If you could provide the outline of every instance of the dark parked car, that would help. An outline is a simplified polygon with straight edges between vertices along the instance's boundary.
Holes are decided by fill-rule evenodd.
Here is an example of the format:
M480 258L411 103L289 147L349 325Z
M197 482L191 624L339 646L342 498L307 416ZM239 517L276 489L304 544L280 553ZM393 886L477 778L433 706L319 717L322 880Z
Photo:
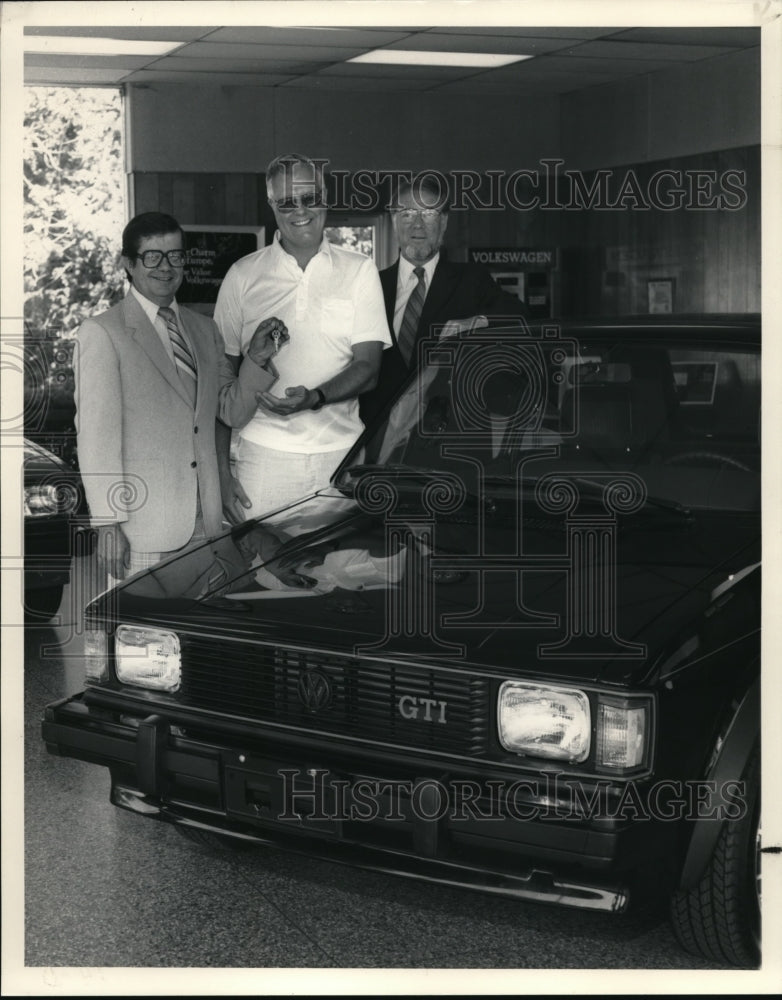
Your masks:
M26 618L30 623L49 621L59 609L65 584L69 582L76 515L83 510L83 493L79 476L59 458L40 445L25 438L23 467L24 487L24 598Z
M50 751L109 767L115 805L173 824L187 837L212 846L271 844L348 863L542 902L619 912L637 895L665 890L680 943L718 963L752 967L759 961L760 403L760 325L757 317L637 318L480 331L422 345L421 368L380 423L367 431L324 491L269 517L234 528L200 549L137 576L90 605L85 691L48 707L42 731Z

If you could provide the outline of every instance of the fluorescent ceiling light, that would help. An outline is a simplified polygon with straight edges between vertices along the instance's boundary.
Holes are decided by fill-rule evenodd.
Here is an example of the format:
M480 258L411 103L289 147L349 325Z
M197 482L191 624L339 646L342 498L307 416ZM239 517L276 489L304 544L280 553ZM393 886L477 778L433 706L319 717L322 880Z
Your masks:
M154 56L167 54L184 44L182 41L166 41L132 40L97 37L57 36L24 36L24 51L47 54L116 55Z
M351 58L346 62L403 65L419 65L488 68L496 68L531 58L531 55L476 53L390 49L385 48L376 50Z

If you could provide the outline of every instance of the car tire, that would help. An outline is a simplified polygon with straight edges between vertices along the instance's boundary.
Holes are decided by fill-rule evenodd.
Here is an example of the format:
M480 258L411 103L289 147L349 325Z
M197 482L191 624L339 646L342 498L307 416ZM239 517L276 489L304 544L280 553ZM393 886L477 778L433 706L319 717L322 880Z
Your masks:
M24 596L25 610L25 619L31 624L38 622L47 622L51 620L59 609L62 599L64 584L60 584L43 588L37 588L26 591Z
M676 937L685 949L710 960L742 968L757 968L760 960L760 855L758 834L760 804L759 753L756 749L744 774L746 811L742 817L725 823L705 872L697 886L675 893L671 905L671 917Z
M253 846L252 842L226 835L219 834L212 831L184 824L175 824L176 831L183 837L190 842L214 852L238 852L247 851Z

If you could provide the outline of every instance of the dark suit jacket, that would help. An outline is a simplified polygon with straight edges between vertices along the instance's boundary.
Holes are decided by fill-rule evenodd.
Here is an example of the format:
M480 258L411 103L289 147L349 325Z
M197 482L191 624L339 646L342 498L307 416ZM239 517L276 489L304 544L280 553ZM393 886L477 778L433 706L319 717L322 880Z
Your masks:
M417 333L417 341L436 335L437 328L449 320L467 319L479 315L498 321L502 318L528 317L527 308L518 298L503 290L493 279L486 269L476 264L449 262L441 253L423 307ZM399 260L379 273L383 291L389 328L392 336L392 347L384 351L376 389L360 396L360 413L365 425L372 421L394 396L410 370L404 361L397 345L393 325L399 265Z

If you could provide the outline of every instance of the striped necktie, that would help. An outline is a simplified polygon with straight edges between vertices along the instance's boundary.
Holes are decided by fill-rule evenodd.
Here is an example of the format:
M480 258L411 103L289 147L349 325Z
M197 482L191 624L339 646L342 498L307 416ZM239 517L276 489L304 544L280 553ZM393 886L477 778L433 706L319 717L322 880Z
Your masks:
M195 387L197 379L196 363L191 351L179 328L175 312L169 307L160 307L158 312L165 322L171 343L178 372L192 398L193 403L195 400Z
M397 340L399 349L406 364L410 367L414 359L414 352L419 322L423 307L426 289L425 278L425 271L423 267L419 266L412 269L418 281L409 298L405 309Z

